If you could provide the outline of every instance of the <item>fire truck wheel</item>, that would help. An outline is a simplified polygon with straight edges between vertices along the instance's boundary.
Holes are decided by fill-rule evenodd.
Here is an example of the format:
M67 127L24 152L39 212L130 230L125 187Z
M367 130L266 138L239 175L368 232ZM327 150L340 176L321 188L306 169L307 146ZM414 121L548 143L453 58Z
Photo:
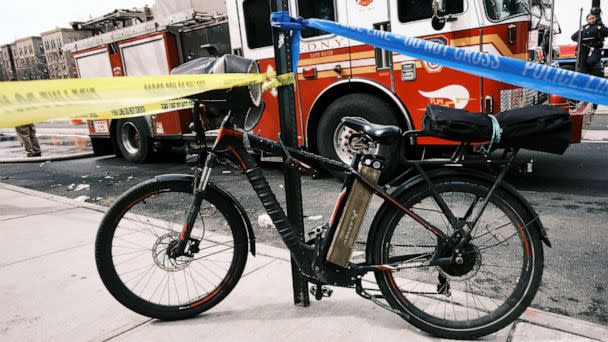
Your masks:
M349 147L348 142L353 131L342 124L341 119L347 116L358 117L373 123L389 125L398 125L395 111L391 104L373 95L362 93L356 93L341 97L333 102L324 112L319 122L317 140L318 151L320 155L349 164L352 162L352 152ZM392 158L398 151L398 144L392 145L379 145L377 152L380 156L384 156L386 160L385 169L380 181L384 180L392 174L398 164L397 162L398 158Z
M127 160L132 162L143 163L150 157L152 150L152 140L148 125L144 118L132 118L132 119L119 120L116 130L116 141L122 156Z

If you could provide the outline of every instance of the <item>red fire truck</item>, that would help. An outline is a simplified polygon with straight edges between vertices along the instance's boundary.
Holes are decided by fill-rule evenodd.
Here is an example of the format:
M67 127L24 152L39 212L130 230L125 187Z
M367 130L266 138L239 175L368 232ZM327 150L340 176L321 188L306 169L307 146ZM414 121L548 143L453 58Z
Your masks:
M357 116L376 123L396 124L406 129L419 129L425 108L429 103L488 113L525 106L544 101L546 97L534 91L479 77L366 45L342 37L308 29L303 32L302 51L296 82L298 136L301 146L325 156L348 162L351 157L347 142L351 132L339 123L343 116ZM333 20L341 23L415 36L452 46L522 59L529 59L529 36L535 29L530 6L543 6L544 1L488 0L320 0L316 1L290 0L291 15ZM230 53L257 60L261 71L273 70L274 64L271 30L269 19L270 9L268 0L226 0ZM91 122L90 127L94 145L102 138L114 142L114 152L121 153L130 160L143 161L147 153L138 153L138 149L146 149L154 140L162 140L169 132L172 138L181 141L188 138L187 113L170 113L151 117L146 124L128 120L117 122ZM77 65L79 56L100 52L109 56L109 63L116 71L118 67L128 75L142 73L143 69L132 66L131 59L136 59L144 66L162 59L169 62L162 73L167 73L171 67L186 60L183 48L174 42L186 42L181 31L176 35L166 30L94 47L76 54ZM279 129L277 91L271 91L264 95L265 113L252 132L267 138L276 139ZM135 47L143 41L160 39L156 56L138 56ZM446 141L430 138L419 138L417 145L446 145ZM574 142L580 141L582 118L575 117ZM434 25L434 18L444 19L445 25ZM382 153L390 154L392 146L385 146Z

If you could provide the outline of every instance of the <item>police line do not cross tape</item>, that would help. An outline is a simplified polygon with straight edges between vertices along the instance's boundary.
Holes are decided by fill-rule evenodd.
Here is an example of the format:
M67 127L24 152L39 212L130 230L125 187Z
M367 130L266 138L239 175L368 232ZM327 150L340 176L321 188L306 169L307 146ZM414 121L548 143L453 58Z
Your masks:
M301 30L309 27L348 38L380 48L475 75L568 98L599 104L608 105L608 80L597 77L535 63L497 55L453 47L418 38L409 37L389 32L346 25L330 21L318 19L291 18L287 12L276 12L271 15L272 25L281 29L295 31L292 43L294 61L298 60L300 36Z
M184 109L189 109L193 107L192 101L181 98L209 91L262 83L264 90L293 83L293 73L277 76L273 73L262 74L226 74L157 76L81 79L10 82L0 82L0 128L8 128L60 118L81 119L116 119L157 114Z

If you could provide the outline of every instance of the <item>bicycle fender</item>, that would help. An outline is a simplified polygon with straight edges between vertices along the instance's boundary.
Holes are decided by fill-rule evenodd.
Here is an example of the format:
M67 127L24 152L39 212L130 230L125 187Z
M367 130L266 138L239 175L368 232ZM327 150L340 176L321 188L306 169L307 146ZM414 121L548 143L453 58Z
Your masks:
M437 169L426 172L430 179L435 179L448 176L455 176L483 181L492 185L496 179L493 175L471 169L463 169L459 170L451 169ZM531 217L537 217L538 214L527 200L511 185L504 181L499 185L502 190L508 193L521 203L525 210L527 210ZM371 241L374 241L376 232L380 219L388 214L388 210L393 206L385 201L376 214L372 222L368 239L367 248L371 248ZM397 198L419 184L426 182L422 176L418 175L397 186L395 190L390 193L391 197ZM534 224L538 231L542 241L547 247L552 247L546 231L539 217Z
M229 201L240 215L245 226L250 246L250 251L253 256L257 255L255 245L256 240L252 224L244 208L236 199L236 198L224 189L218 186L213 183L209 182L205 191L212 191ZM181 174L167 174L165 175L160 175L155 177L156 180L161 181L180 181L187 182L191 184L195 181L193 175Z

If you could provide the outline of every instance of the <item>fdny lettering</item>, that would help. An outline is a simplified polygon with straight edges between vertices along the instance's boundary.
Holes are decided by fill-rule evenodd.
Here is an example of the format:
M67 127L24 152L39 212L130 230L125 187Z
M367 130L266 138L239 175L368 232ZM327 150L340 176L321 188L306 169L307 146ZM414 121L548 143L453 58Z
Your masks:
M302 46L304 47L303 51L310 51L330 49L339 48L344 46L345 40L344 38L334 38L336 39L322 41L318 42L314 42L306 43L306 44ZM320 56L312 56L311 54L311 58L318 57L322 57Z
M454 102L448 99L435 98L431 98L430 97L429 102L431 105L435 105L449 107L454 108L455 106Z

